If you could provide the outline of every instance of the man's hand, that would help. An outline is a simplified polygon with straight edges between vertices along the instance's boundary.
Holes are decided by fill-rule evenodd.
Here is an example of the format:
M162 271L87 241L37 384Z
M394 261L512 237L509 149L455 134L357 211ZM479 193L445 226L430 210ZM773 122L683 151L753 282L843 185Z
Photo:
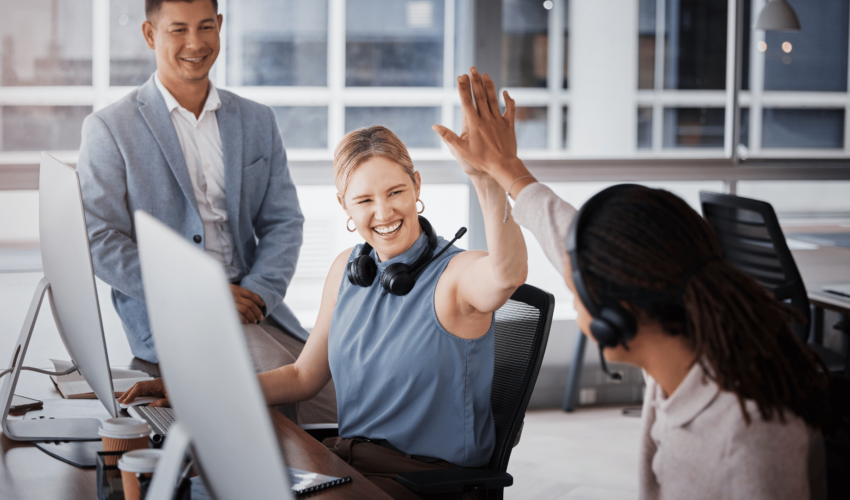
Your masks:
M499 183L504 190L514 188L510 194L514 198L523 187L535 181L527 169L517 156L517 144L514 126L516 104L507 91L503 92L506 105L504 115L500 111L495 85L487 74L481 76L473 66L470 71L472 76L462 75L458 78L458 89L461 99L463 115L463 127L460 136L439 124L432 127L440 136L466 173L474 178L487 174ZM521 177L522 181L514 183Z
M262 308L266 306L262 298L253 292L237 285L231 284L230 286L241 320L243 324L258 323L263 320Z
M148 404L152 407L166 407L170 406L166 389L162 378L158 378L148 381L138 382L129 390L125 392L122 396L118 398L118 402L122 404L129 404L139 397L150 396L162 398Z

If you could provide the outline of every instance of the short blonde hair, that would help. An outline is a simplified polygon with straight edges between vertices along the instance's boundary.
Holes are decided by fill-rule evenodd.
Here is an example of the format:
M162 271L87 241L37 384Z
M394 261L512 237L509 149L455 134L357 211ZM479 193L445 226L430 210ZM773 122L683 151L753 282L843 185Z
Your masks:
M414 165L404 144L393 132L383 126L376 125L357 129L347 134L338 145L334 153L334 171L335 183L340 195L344 197L351 177L355 170L363 163L374 157L384 157L396 163L408 174L415 186L416 184Z

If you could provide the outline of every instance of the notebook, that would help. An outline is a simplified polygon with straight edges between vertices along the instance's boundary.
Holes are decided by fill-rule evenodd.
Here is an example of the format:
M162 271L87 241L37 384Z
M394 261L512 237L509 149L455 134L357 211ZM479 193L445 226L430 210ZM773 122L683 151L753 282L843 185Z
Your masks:
M337 485L344 484L352 480L350 476L340 478L336 477L328 476L299 469L288 467L291 485L293 492L298 495L323 490Z
M91 388L80 372L75 372L67 375L57 376L49 376L65 399L95 399L96 397ZM154 379L147 374L138 370L119 369L111 368L114 389L116 398L120 396L138 382L150 380ZM72 362L64 360L59 360L51 359L56 371L65 371L73 366Z

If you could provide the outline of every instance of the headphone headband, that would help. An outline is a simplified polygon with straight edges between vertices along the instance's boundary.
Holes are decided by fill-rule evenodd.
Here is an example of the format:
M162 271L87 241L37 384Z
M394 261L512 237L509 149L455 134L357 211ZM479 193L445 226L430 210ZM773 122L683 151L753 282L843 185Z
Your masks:
M605 189L595 195L583 205L576 215L569 229L567 239L567 249L572 270L571 275L576 293L584 306L593 319L591 323L591 332L598 342L600 348L624 345L633 337L636 331L636 322L633 316L614 298L601 297L599 302L595 301L587 286L582 273L578 253L578 241L589 219L598 208L602 206L613 197L625 191L641 186L634 184L620 184Z

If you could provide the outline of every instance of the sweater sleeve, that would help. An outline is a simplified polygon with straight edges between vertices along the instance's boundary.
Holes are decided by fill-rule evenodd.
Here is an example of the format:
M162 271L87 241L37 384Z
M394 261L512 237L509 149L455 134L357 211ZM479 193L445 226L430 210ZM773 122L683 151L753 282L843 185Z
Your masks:
M533 183L524 188L517 197L512 214L515 221L522 226L530 230L542 247L546 256L563 277L564 274L564 260L566 256L566 239L569 227L576 213L576 209L568 203L560 198L548 187L541 183Z

